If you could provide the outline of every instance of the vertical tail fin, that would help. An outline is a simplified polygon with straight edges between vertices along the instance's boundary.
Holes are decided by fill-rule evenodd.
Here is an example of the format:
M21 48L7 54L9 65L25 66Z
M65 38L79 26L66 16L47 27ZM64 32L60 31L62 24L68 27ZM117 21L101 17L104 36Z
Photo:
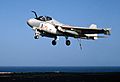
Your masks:
M97 38L98 34L87 34L87 36L94 40L98 39L98 36ZM93 24L92 24L88 27L92 29L97 29L97 25Z
M96 29L97 27L97 25L93 24L91 24L89 28L91 28Z

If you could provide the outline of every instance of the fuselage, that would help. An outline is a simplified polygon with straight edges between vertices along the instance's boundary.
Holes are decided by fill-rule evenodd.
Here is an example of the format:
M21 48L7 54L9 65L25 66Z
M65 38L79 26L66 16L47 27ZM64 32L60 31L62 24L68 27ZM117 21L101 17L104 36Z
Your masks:
M34 18L32 18L28 20L27 23L35 32L36 28L37 30L38 31L42 33L39 35L49 37L60 36L64 36L64 34L56 29L57 28L54 24L54 21L53 20L45 22L44 21L40 21ZM55 23L58 23L56 20Z
M54 20L46 21L46 22L38 20L34 18L32 18L28 20L27 23L33 30L36 30L36 28L38 32L39 31L41 36L52 37L52 38L58 36L68 36L69 34L69 37L73 37L78 35L77 33L75 36L75 33L71 31L71 34L60 32L62 31L56 30L60 28L59 25L60 26L64 24L60 23L57 21L53 19ZM54 26L57 25L58 25L58 26ZM72 33L73 33L73 34L72 35Z

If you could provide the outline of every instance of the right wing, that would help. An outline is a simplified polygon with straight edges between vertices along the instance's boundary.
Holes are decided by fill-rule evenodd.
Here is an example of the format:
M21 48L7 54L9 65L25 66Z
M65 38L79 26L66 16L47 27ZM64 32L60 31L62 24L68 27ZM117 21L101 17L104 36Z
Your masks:
M68 26L63 26L65 25L61 26L60 26L62 30L63 28L64 32L65 30L68 31L68 30L71 31L77 32L79 34L101 34L110 35L110 30L112 29L108 28L104 29L96 28L98 27L94 24L93 24L88 28L84 27L80 27Z

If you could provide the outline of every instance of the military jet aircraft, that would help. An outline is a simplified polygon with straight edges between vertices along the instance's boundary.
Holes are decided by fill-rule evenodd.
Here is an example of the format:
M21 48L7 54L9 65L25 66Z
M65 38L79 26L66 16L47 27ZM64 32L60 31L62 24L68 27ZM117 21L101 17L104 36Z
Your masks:
M92 24L88 27L82 27L72 26L61 23L49 16L38 16L35 11L31 11L35 14L35 18L30 18L32 19L27 20L27 24L35 31L35 35L34 37L35 39L39 39L40 35L42 37L48 37L53 38L52 43L52 45L56 45L57 41L56 41L58 36L62 36L65 37L66 41L66 45L69 46L71 43L69 39L68 38L68 37L72 37L78 39L97 40L95 39L101 38L105 38L112 33L110 33L110 28L97 28L97 25L93 24ZM102 33L102 37L101 35Z

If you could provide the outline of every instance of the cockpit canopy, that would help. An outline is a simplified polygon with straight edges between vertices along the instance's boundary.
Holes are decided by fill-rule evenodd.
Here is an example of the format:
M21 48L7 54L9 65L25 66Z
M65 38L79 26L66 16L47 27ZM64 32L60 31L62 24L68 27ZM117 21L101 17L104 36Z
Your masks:
M52 20L52 18L48 16L40 16L36 19L42 21L48 21Z

